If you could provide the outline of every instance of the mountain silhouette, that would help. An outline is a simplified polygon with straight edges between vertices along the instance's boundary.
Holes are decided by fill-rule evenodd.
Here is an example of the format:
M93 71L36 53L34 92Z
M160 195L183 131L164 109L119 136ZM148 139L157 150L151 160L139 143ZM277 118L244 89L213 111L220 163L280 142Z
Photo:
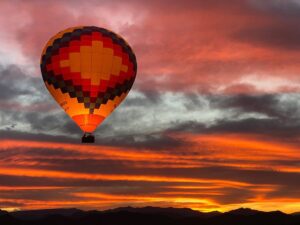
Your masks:
M227 214L236 215L254 215L260 213L261 213L261 211L255 210L248 208L240 208L227 212Z
M183 217L201 217L206 218L214 216L221 214L221 213L216 211L205 213L187 208L172 208L174 207L164 208L147 206L147 207L140 208L128 207L122 207L110 210L106 210L105 212L128 212L146 214L162 215L172 217L178 218Z
M0 216L8 214L9 213L3 210L0 210Z
M299 213L288 214L278 211L266 212L244 208L233 210L225 213L215 212L211 212L205 213L186 208L171 208L149 207L138 208L130 207L123 207L102 211L85 211L73 208L69 209L50 209L23 211L11 212L0 211L0 224L7 225L87 225L114 225L118 224L127 225L209 225L266 225L300 225L300 217Z
M71 217L77 214L85 213L84 212L84 211L74 208L65 208L61 209L47 209L37 210L19 211L12 212L9 214L16 218L24 220L36 220L41 219L47 216L52 215L58 215L62 216Z

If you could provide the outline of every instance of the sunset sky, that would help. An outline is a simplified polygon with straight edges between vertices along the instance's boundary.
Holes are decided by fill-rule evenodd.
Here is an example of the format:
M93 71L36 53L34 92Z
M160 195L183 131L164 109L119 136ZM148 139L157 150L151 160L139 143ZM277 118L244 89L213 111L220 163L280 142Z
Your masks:
M13 210L52 208L108 209L123 206L137 206L186 207L203 211L226 211L241 207L248 207L261 210L279 210L290 212L300 211L300 11L300 0L181 0L147 1L133 0L45 1L31 0L25 1L5 0L0 3L0 209ZM44 85L39 66L42 49L50 37L66 28L80 25L97 26L112 30L125 38L132 47L137 57L138 71L135 83L127 98L110 117L105 120L95 133L97 141L96 145L85 145L80 143L82 132L51 97Z

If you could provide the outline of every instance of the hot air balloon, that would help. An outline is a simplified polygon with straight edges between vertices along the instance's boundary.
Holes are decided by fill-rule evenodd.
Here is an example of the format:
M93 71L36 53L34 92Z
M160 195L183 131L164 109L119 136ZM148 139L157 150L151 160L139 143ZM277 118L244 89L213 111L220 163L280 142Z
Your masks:
M132 49L124 39L118 35L106 29L93 26L82 26L69 28L58 33L49 40L44 48L41 58L41 71L44 82L48 90L52 96L84 133L82 140L83 143L90 143L94 142L93 132L112 112L125 98L133 85L136 76L137 68L136 58Z

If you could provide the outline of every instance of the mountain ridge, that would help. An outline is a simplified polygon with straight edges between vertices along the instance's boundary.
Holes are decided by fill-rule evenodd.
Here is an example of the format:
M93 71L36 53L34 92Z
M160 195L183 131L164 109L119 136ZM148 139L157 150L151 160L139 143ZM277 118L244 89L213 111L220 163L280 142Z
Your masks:
M241 224L246 225L260 224L269 225L300 225L300 215L297 213L287 214L280 211L273 211L267 212L246 208L240 208L222 213L217 211L213 212L202 212L186 208L179 208L167 207L169 208L148 206L146 207L133 207L127 206L99 211L97 210L92 210L86 211L74 208L43 209L39 210L30 210L10 212L0 211L0 224L11 225L36 225L40 224L47 225L66 225L82 225L86 224L95 225L112 225L116 224L129 225L154 225L152 224L159 225L200 225L237 225Z

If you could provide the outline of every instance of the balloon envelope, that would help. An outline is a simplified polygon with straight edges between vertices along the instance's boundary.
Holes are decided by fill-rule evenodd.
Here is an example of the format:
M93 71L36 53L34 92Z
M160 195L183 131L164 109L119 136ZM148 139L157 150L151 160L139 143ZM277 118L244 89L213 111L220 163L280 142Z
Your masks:
M135 55L131 48L123 38L107 29L90 26L70 28L60 32L51 38L46 45L43 51L41 59L41 70L44 82L47 88L53 97L65 111L77 124L84 132L92 133L97 127L124 99L127 95L133 84L136 76L137 66Z

